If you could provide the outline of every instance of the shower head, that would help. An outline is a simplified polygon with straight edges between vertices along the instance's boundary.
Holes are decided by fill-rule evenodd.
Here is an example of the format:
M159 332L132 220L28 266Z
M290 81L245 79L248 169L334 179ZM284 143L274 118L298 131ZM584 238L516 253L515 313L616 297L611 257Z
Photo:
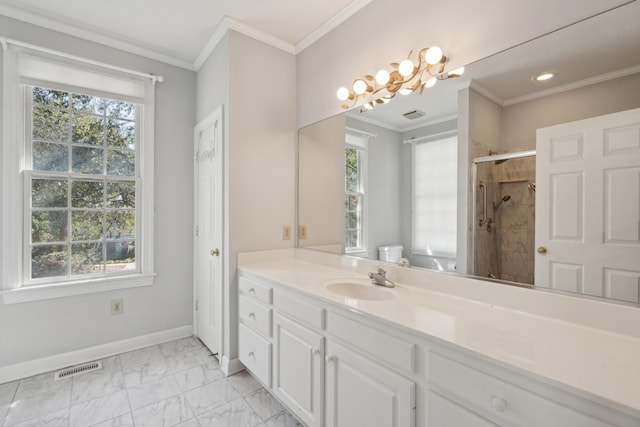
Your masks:
M503 198L496 204L494 201L494 210L497 210L503 202L505 202L511 199L511 196L507 194L508 195L504 195Z

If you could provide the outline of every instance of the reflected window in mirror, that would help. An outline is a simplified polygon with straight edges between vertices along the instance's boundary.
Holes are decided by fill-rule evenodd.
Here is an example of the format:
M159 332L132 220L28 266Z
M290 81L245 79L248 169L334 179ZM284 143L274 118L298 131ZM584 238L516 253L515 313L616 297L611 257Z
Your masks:
M367 136L350 133L346 133L345 158L345 251L350 253L357 252L366 251L365 237L365 223L366 211L365 207L366 183L366 172Z
M457 136L451 136L446 138L433 140L425 142L413 143L413 254L432 256L435 261L438 257L455 258L456 254L457 224Z

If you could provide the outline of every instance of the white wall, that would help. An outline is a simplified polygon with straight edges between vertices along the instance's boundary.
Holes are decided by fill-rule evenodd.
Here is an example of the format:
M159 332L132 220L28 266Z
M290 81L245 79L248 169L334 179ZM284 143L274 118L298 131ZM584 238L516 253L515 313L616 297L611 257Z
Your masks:
M282 226L295 226L295 184L296 180L295 161L296 122L295 99L295 56L231 30L212 53L198 73L196 99L198 120L207 117L220 103L224 105L225 122L226 192L227 242L224 314L225 321L222 357L232 361L237 355L237 292L236 259L238 252L293 247L294 238L285 242L282 238Z
M155 261L157 277L153 286L9 305L0 305L0 367L174 328L192 325L192 269L191 265L192 243L192 146L195 111L195 73L104 46L78 39L0 16L0 35L6 37L128 68L164 76L164 82L156 85L155 130L155 192L156 209L155 216ZM124 298L124 313L116 316L110 315L110 301L116 298Z

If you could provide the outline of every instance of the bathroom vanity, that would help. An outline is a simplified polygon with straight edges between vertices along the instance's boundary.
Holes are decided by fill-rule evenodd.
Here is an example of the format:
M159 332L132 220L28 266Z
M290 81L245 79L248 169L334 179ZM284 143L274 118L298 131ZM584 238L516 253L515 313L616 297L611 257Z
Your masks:
M481 426L504 425L533 426L640 426L640 338L637 328L640 316L637 308L585 298L492 283L382 263L388 278L396 283L394 289L371 285L366 273L376 270L378 262L300 249L245 253L238 256L239 278L239 358L246 368L307 426Z

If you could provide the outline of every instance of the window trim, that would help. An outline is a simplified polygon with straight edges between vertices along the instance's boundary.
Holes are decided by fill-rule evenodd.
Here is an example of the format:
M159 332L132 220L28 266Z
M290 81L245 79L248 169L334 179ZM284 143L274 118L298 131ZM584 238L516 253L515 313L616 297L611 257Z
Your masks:
M2 273L0 293L5 304L32 301L142 286L152 285L155 277L154 256L154 128L155 82L161 80L135 71L111 67L107 64L86 63L80 58L47 50L45 55L34 49L10 46L3 53L3 137L1 151L2 156L1 197L2 207L0 227L2 242L0 249L0 264ZM25 133L26 105L24 85L34 85L32 81L21 81L19 70L19 57L26 54L47 61L57 61L67 67L73 67L83 72L92 72L99 76L113 77L124 81L128 80L144 87L144 99L131 100L142 106L139 134L138 164L135 178L139 185L139 196L138 201L140 206L139 234L136 238L136 262L140 264L138 272L133 274L121 274L26 285L28 281L23 277L25 218L24 204L25 192L25 159L26 137ZM109 97L109 92L99 93L95 90L63 85L61 89ZM35 84L43 86L61 88L53 81ZM113 91L111 97L123 98ZM11 140L19 143L10 144Z
M360 168L359 172L360 186L360 192L356 193L347 193L345 187L345 196L348 194L356 194L361 195L362 201L361 236L361 248L348 249L345 244L344 253L351 255L364 254L368 252L368 235L367 231L368 221L368 199L367 195L368 185L368 148L369 138L367 135L357 132L353 132L347 131L345 141L345 149L350 148L357 150L360 154ZM346 232L346 223L345 230Z

